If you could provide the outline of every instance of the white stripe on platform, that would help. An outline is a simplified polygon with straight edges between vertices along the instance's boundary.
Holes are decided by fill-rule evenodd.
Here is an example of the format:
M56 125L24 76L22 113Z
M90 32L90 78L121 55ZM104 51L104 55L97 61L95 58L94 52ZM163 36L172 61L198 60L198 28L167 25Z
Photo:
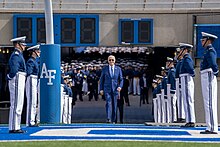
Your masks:
M145 137L152 138L162 138L160 137L167 138L174 138L172 137L179 138L207 138L205 137L212 138L220 138L220 134L211 134L207 136L203 134L199 134L201 130L193 130L175 129L152 129L140 129L122 128L76 128L74 129L70 128L68 129L44 129L35 133L30 135L31 136L63 136L68 137L66 136L84 137L132 137L130 138L140 137L147 138ZM187 132L192 135L137 135L131 134L127 135L117 134L112 135L108 134L88 134L88 133L93 130L97 130L110 131L114 130L115 131L131 130L138 131L142 130L147 131L147 130L152 131L154 130L159 132L160 130L163 131L168 131L172 132L174 131L178 132L183 131ZM112 138L108 138L110 139Z

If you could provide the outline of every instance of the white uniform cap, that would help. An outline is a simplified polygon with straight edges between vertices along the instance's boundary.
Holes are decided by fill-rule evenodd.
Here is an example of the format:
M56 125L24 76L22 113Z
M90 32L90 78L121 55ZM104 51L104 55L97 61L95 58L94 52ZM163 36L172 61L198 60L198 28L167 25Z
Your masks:
M163 76L157 75L156 74L156 78L164 79L163 78Z
M153 79L152 83L153 82L154 83L158 83L158 81Z
M174 61L173 58L167 57L167 61L169 62L173 62Z
M21 44L26 46L27 44L25 42L26 36L22 36L24 37L19 37L11 39L10 41L12 42L16 42L23 43Z
M34 50L32 51L36 50L39 50L40 49L40 45L37 45L33 46L27 49L27 51Z
M13 42L25 42L26 36L22 36L24 37L19 37L11 39L10 41Z
M175 49L177 50L175 51L180 52L180 48L179 47Z
M179 43L180 49L185 48L193 48L193 45L185 43Z
M161 67L161 70L165 70L165 67Z
M71 76L67 75L62 78L67 79Z
M204 32L200 32L202 33L202 37L205 38L209 38L215 39L219 38L215 35Z

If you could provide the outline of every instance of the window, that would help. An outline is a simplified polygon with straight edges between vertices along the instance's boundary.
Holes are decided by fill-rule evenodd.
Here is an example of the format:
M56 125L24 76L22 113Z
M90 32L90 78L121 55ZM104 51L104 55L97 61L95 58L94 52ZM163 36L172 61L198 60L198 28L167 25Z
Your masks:
M84 44L85 43L95 43L96 39L94 38L96 38L95 34L96 36L95 23L95 19L93 18L81 18L80 21L80 43Z
M134 22L132 21L123 21L122 23L121 21L121 26L122 30L121 35L122 40L120 41L125 42L134 42Z
M119 22L119 44L125 43L136 44L153 44L153 20L151 19L140 19L136 20L128 19L120 19Z
M32 18L17 18L17 31L16 29L17 36L15 37L20 37L25 36L27 37L26 40L27 43L31 43L32 41Z
M37 18L37 43L46 43L46 32L45 23L45 19L43 18Z
M61 14L54 14L53 18L54 22L54 43L59 44L62 46L98 46L99 42L99 16L97 15L87 15L79 14L81 15ZM27 40L25 41L29 44L27 45L30 46L35 45L39 43L44 43L46 42L46 38L45 19L43 14L17 14L15 15L14 16L14 37L23 36L27 36Z
M76 19L74 18L62 18L61 21L61 43L76 43Z

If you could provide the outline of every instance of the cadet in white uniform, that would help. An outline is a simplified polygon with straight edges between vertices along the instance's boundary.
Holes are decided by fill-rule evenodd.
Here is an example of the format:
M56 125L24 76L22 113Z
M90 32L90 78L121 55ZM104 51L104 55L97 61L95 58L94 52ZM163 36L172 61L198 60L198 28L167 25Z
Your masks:
M217 54L212 44L218 37L214 35L208 33L202 32L202 37L201 41L202 45L205 49L203 59L200 66L202 91L203 96L205 113L206 123L207 127L205 131L200 132L200 134L217 134L218 130L218 126L217 109L217 81L216 76L218 75L219 69L218 71L218 66L216 62L217 58Z
M27 49L27 50L31 52L31 56L28 60L26 64L27 73L26 88L27 106L26 122L26 126L33 127L37 127L38 125L38 124L35 119L36 117L37 95L38 83L39 67L38 63L36 59L36 58L40 56L40 45L36 45L36 46L31 47Z
M193 46L189 44L181 43L179 43L181 51L181 54L183 54L182 64L180 69L181 87L182 95L184 102L184 106L186 118L186 125L185 123L184 127L195 127L195 121L196 123L195 117L194 98L194 83L193 78L195 75L194 64L192 58L191 58L189 53L191 52Z
M9 122L9 133L25 133L25 131L20 129L22 128L20 126L21 120L21 116L23 107L24 97L24 93L26 74L26 68L25 61L23 57L23 52L25 49L26 44L24 42L26 38L25 36L23 37L22 37L11 39L15 48L13 53L11 55L9 61L9 72L7 75L8 82L10 95L10 103Z

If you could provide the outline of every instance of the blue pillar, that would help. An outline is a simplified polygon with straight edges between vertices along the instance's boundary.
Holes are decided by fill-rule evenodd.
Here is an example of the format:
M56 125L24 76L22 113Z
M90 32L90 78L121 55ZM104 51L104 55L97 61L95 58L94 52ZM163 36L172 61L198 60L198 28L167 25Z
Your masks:
M39 46L41 50L40 65L40 122L43 123L60 123L60 94L61 77L60 66L60 57L61 59L60 50L60 45L54 44L48 44L44 45Z

